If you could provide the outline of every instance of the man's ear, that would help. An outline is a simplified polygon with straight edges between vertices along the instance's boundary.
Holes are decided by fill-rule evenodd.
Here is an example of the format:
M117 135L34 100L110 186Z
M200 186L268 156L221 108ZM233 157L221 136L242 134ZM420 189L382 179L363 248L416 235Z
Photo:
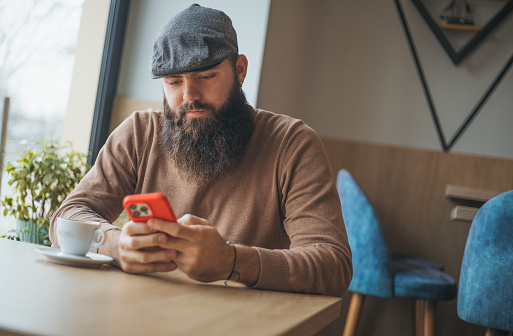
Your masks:
M245 55L241 54L242 55L239 55L236 61L235 68L237 76L238 81L242 83L243 83L246 76L247 72L248 61Z

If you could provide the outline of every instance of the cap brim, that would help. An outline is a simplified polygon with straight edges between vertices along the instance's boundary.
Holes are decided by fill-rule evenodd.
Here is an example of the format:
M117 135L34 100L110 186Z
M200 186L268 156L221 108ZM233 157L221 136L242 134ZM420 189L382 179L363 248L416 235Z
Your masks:
M198 73L210 70L220 65L224 60L221 60L223 61L214 64L196 69L193 69L175 72L159 74L157 75L152 72L152 77L153 79L157 79L166 77L179 75L184 74Z

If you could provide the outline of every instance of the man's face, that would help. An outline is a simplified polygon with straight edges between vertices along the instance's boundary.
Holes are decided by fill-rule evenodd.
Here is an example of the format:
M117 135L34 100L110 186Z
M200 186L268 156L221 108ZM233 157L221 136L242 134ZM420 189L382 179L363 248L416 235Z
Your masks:
M216 110L226 103L235 80L243 81L238 77L241 77L240 70L241 63L237 59L236 72L228 58L212 69L201 72L186 74L181 74L168 77L162 78L162 82L166 99L169 107L172 111L185 112L187 118L198 118L207 117Z
M189 74L165 78L163 81L165 94L164 107L164 114L165 118L161 138L183 177L202 183L215 180L226 175L231 168L241 159L253 131L254 121L253 109L249 106L238 82L240 77L237 67L233 67L228 59L214 69L194 74Z

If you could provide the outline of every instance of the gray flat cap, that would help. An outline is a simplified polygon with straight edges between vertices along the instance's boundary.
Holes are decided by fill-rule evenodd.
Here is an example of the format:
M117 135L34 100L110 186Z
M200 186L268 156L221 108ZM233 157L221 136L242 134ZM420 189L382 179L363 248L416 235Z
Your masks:
M229 56L238 52L237 36L230 19L224 12L194 4L176 15L162 27L154 42L154 49L151 64L152 79L173 75L206 70L219 64Z

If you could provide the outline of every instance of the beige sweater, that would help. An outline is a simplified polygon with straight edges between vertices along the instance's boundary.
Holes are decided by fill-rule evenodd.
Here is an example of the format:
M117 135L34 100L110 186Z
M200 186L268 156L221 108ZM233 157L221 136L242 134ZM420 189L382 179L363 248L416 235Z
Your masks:
M178 218L188 213L207 219L220 233L225 240L256 247L260 258L261 268L260 276L255 288L285 291L316 293L338 296L344 295L350 283L352 275L351 254L342 217L340 204L333 175L322 142L315 132L299 120L257 109L255 120L256 126L246 154L229 178L212 183L202 191L195 185L182 180L159 141L162 118L161 112L136 112L122 123L112 134L99 154L95 165L53 216L50 235L54 246L58 246L55 233L55 220L56 216L92 220L103 220L104 230L116 219L123 209L122 200L125 195L137 193L160 192L167 196Z

